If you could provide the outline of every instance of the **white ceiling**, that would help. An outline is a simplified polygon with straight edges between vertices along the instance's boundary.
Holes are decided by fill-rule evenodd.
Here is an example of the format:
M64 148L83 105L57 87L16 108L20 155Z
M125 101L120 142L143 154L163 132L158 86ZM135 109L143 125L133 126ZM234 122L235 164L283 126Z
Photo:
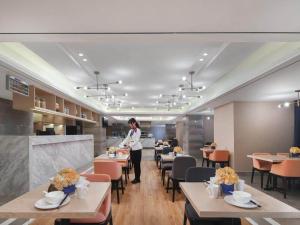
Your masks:
M22 1L16 0L1 0L0 15L0 33L55 33L118 32L223 32L299 32L300 28L300 13L300 2L297 0L237 0L191 0L187 1L177 0L130 0L126 1L122 0L91 0L87 1L71 0L53 0L49 1L31 0Z
M299 57L300 51L300 43L290 43L234 42L230 43L210 42L204 42L195 35L144 35L138 36L118 35L113 38L102 36L98 42L64 42L60 43L42 42L6 43L0 43L0 60L24 72L35 80L39 80L46 85L59 91L98 110L111 115L121 115L125 116L134 114L175 116L205 109L216 99L259 79ZM201 93L203 99L189 98L190 106L186 105L182 108L178 107L169 111L167 108L156 107L159 94L179 94L178 85L183 83L182 76L186 76L190 70L196 70L195 84L208 87ZM93 71L100 70L102 82L108 82L122 80L124 84L112 86L113 95L128 93L128 97L115 98L124 102L119 110L115 107L107 107L96 99L82 97L95 92L83 90L74 90L75 86L93 85L95 83ZM251 100L256 96L265 96L266 92L261 94L257 89L246 95L237 94L234 99L246 101ZM271 82L263 90L273 90L272 95L279 94L284 91L274 87ZM83 63L83 58L77 55L82 52L88 61ZM293 77L289 77L289 82L293 82ZM191 92L185 92L186 95L191 95ZM273 97L274 101L279 99ZM202 55L207 52L207 56ZM287 90L290 86L285 86ZM200 58L204 59L201 63Z

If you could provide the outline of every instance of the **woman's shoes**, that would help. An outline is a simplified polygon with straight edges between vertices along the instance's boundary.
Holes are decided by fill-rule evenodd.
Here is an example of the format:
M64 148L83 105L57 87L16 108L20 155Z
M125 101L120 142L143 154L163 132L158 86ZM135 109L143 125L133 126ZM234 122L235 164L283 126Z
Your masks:
M133 184L141 183L140 182L140 180L137 180L135 179L130 182Z

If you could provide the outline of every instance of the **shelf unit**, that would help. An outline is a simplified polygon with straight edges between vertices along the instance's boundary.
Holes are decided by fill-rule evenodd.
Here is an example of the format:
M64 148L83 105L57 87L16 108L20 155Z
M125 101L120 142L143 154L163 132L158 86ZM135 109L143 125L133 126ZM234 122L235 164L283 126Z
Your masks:
M13 108L18 110L27 111L31 111L42 114L47 115L52 115L70 119L78 120L90 123L99 123L99 114L84 107L68 100L64 99L49 92L40 89L30 85L29 90L29 96L25 96L14 92L13 95ZM82 113L86 115L86 119L82 117Z

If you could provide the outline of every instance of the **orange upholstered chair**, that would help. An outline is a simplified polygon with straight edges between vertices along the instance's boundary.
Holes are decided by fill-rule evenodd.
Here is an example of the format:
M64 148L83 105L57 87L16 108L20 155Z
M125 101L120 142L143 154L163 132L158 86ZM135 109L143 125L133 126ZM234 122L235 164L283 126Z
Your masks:
M253 159L253 165L252 170L251 183L253 183L255 171L258 171L260 173L261 177L261 188L263 188L264 175L265 173L269 173L271 169L272 163L270 162L265 161L256 159ZM254 153L251 155L272 155L269 153Z
M130 165L129 161L128 161L124 163L124 161L120 161L119 163L121 164L123 172L124 172L125 178L125 182L127 185L127 181L129 178L129 173L130 167L129 163ZM126 155L126 154L129 155L130 153L131 152L127 149L119 149L115 152L117 152L117 154L121 154L119 153Z
M94 161L94 173L97 174L106 174L110 176L112 184L112 188L115 188L117 192L117 199L118 203L120 202L119 191L119 184L121 183L122 194L123 193L124 193L123 181L122 176L122 168L120 164L118 162L112 161L106 160L108 161L102 160Z
M107 224L113 225L111 210L111 191L109 191L97 214L96 216L92 218L80 219L72 219L70 220L70 224L74 225L79 224L92 224L105 225L109 225ZM110 182L111 180L109 175L103 174L82 174L82 176L84 176L91 182Z
M288 181L293 179L300 178L300 160L287 159L282 162L277 164L273 164L271 168L270 174L271 176L280 177L283 179L283 190L284 198L286 198L286 194L288 183Z
M230 154L228 150L215 150L214 152L209 155L209 161L212 162L212 165L214 168L216 163L220 163L221 167L225 167L224 166L226 163L229 167L229 164Z

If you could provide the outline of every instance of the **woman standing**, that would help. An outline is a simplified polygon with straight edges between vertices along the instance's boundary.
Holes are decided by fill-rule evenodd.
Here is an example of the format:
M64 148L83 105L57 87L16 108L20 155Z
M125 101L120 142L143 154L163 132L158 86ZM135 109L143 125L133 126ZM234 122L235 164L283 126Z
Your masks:
M130 128L131 128L127 136L124 140L120 145L121 149L123 147L129 147L130 149L130 156L134 167L135 179L130 182L133 184L140 183L140 179L141 169L140 165L141 161L142 151L142 145L140 142L141 131L138 123L134 118L130 118L128 122Z

